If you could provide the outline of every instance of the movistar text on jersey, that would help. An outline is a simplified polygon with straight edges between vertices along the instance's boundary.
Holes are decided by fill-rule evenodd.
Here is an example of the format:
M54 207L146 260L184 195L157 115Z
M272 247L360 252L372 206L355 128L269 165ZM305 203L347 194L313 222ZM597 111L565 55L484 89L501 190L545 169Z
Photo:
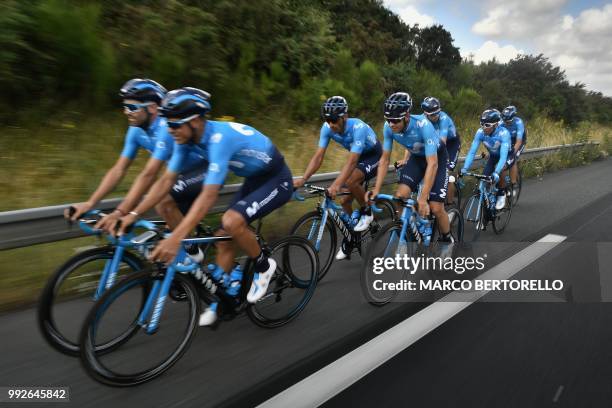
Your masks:
M386 271L391 270L403 270L408 271L411 275L420 270L424 271L431 270L436 270L453 271L458 274L462 274L467 271L471 271L476 270L481 271L485 268L484 257L460 257L452 258L428 257L424 255L413 257L406 255L400 255L398 254L393 257L376 257L373 261L373 274L381 274Z

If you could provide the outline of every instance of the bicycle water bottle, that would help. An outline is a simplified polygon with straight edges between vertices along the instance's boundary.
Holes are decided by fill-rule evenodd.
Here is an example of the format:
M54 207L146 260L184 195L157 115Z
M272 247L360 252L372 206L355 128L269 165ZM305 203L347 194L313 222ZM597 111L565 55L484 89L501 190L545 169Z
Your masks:
M229 275L226 275L224 282L225 292L229 295L233 297L237 296L241 287L241 283L243 275L243 272L239 263L234 268Z
M212 263L207 266L207 268L208 272L214 281L214 282L219 283L223 283L225 274L223 269L217 265Z
M424 245L428 246L430 242L432 232L431 221L428 219L419 218L418 223L418 228L423 240Z
M354 210L351 215L351 223L350 223L352 227L356 226L359 221L361 214L360 210Z

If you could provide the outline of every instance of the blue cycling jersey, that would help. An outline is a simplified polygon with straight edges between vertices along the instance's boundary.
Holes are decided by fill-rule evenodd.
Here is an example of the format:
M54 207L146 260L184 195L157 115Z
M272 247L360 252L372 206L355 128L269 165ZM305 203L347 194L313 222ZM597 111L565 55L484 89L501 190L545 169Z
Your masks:
M151 124L146 131L139 127L134 126L130 126L127 131L123 151L120 155L132 160L136 157L138 149L143 148L152 154L153 158L164 161L168 160L171 156L173 148L174 142L170 134L168 133L165 118L157 117Z
M255 129L247 125L230 122L207 121L204 132L199 143L192 143L177 145L168 166L169 171L178 173L182 170L185 154L196 152L208 158L209 163L204 184L223 184L229 170L241 177L250 177L263 174L272 169L282 157L270 139Z
M370 126L361 120L356 118L349 118L346 123L343 134L334 133L326 122L323 124L320 131L319 147L326 148L328 147L331 138L352 153L357 153L359 154L371 151L377 143L376 135Z
M437 151L440 146L440 140L436 131L431 122L423 115L410 115L410 122L401 133L393 133L388 123L385 122L383 133L384 133L384 143L383 147L384 151L392 151L393 142L394 140L408 149L412 155L419 156L433 156L437 154Z
M455 139L457 136L457 130L454 123L452 118L445 112L441 112L437 122L431 122L431 123L438 133L438 135L445 144L447 139Z
M500 157L495 169L496 173L500 174L507 159L508 154L512 147L510 134L507 129L498 125L494 132L489 136L485 135L483 129L479 128L474 137L470 150L467 155L464 165L464 169L469 169L473 162L474 157L481 142L486 148L491 156Z
M511 123L509 124L504 121L501 122L503 127L509 131L511 135L511 139L513 146L518 138L518 140L523 140L525 129L524 122L518 117L514 117Z

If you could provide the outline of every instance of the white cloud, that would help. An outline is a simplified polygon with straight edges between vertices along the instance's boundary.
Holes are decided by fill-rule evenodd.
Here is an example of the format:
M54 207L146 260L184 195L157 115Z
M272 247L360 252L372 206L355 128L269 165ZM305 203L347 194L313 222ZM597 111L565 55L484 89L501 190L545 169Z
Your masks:
M527 3L520 0L507 0L501 5L497 3L489 3L483 17L472 26L472 32L491 40L501 39L530 46L532 53L541 53L550 58L552 63L564 69L568 78L572 82L580 81L586 84L588 89L599 91L612 97L612 78L610 74L612 63L612 3L599 8L584 9L578 16L563 15L561 8L568 0L535 0ZM496 49L494 42L488 40L480 49L474 52L476 62L478 54L484 58L489 54L510 55L516 48L503 51Z
M422 4L427 2L427 0L385 0L383 5L398 15L407 24L412 26L417 24L421 27L433 26L436 22L434 18L428 14L422 13L417 9L417 5Z
M484 62L491 60L495 58L498 62L505 63L517 56L519 54L524 54L523 49L518 49L511 45L501 46L497 43L493 41L486 41L481 47L474 51L467 53L472 56L474 63L478 64Z

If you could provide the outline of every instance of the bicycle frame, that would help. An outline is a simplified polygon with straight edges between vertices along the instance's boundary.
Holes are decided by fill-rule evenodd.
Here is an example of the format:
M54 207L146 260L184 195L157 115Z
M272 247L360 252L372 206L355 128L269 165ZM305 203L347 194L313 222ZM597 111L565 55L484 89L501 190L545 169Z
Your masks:
M400 245L407 245L408 241L407 237L408 227L409 227L417 243L429 246L431 238L431 231L428 235L420 232L418 223L431 226L431 221L416 216L417 212L415 206L416 203L414 199L410 198L405 200L386 194L379 194L378 198L399 202L403 209L400 218L402 225L402 227L399 238Z
M477 222L481 216L481 212L484 208L483 203L485 204L487 208L494 212L496 208L491 209L490 201L488 196L495 193L494 189L496 189L491 181L490 177L482 175L471 173L466 173L465 176L471 176L475 177L479 179L479 188L478 186L479 196L478 205L475 220L468 219L467 221ZM467 209L467 214L471 214L474 203L470 200L470 205Z
M120 237L116 238L109 234L105 236L111 245L115 246L115 250L112 258L106 261L104 267L103 271L92 300L97 301L103 295L104 291L108 289L114 285L118 272L119 266L124 254L125 250L129 248L139 248L143 254L146 250L145 245L133 243L134 235L133 230ZM103 235L102 231L92 228L90 225L98 220L79 220L79 227L86 233L92 235ZM144 220L139 220L134 224L134 228L145 228L149 230L157 229L154 223ZM97 216L102 214L98 209L84 214L84 216Z

